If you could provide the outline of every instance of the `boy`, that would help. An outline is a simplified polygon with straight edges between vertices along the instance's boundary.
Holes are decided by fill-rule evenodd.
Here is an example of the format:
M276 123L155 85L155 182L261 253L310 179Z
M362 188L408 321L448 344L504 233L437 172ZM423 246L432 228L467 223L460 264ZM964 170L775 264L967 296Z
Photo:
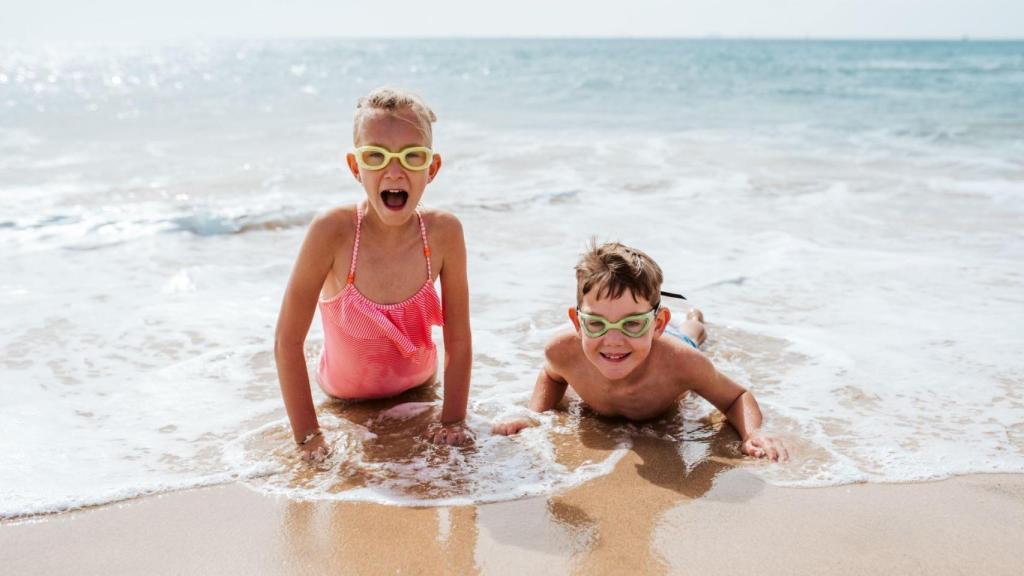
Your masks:
M754 395L717 370L697 348L705 336L702 316L699 310L691 310L678 335L664 335L671 316L669 310L660 306L660 290L663 277L660 267L646 254L618 243L607 243L590 249L576 266L577 288L577 307L568 311L576 331L555 335L545 347L546 363L538 377L530 403L531 411L542 412L555 408L570 385L588 406L600 415L625 417L631 420L644 420L657 417L674 408L689 390L697 393L718 408L740 435L743 454L775 460L788 460L788 452L780 441L760 434L762 415ZM494 433L510 435L536 423L526 418L495 424Z

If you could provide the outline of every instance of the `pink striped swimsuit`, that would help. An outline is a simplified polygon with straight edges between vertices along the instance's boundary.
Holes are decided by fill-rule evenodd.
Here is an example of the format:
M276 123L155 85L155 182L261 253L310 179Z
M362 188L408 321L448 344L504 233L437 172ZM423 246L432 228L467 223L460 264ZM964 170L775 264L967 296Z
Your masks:
M421 213L417 211L426 262L427 280L413 296L397 304L378 304L365 297L354 285L363 209L357 208L356 232L347 284L340 293L329 299L319 301L324 331L324 344L317 373L320 386L329 395L340 398L375 398L392 396L426 382L436 373L437 353L431 334L432 325L443 326L441 302L434 287L425 225Z

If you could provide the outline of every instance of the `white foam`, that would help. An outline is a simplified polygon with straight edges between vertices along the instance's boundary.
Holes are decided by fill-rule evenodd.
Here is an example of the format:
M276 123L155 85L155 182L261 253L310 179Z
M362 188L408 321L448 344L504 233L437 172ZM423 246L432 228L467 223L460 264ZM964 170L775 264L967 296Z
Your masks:
M429 447L421 455L382 461L365 456L364 443L378 436L362 428L327 415L319 420L335 453L319 466L311 479L308 465L299 462L288 438L287 423L283 421L270 423L228 444L224 453L233 466L245 467L262 458L262 467L278 470L277 474L254 477L247 484L260 491L301 499L347 501L367 501L386 505L453 506L494 502L554 493L583 483L610 472L628 449L628 441L624 440L597 462L586 462L569 469L557 460L550 436L553 430L551 416L539 417L546 425L525 430L513 438L489 433L490 420L470 414L468 425L477 435L472 449ZM345 487L351 477L364 481L366 485Z
M125 482L124 486L101 489L87 485L82 487L81 491L68 493L58 497L52 494L34 495L4 491L0 491L0 520L10 520L40 515L66 512L135 498L188 489L236 482L267 475L276 471L271 467L254 463L245 470L238 472L227 472L199 477L189 475L176 481L172 480L141 482Z

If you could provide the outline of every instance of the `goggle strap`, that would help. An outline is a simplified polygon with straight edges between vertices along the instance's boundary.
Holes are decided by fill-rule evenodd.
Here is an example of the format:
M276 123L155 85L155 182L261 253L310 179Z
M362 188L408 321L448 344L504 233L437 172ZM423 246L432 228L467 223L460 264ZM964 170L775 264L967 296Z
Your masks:
M663 296L684 300L687 300L686 297L681 294L670 292L664 291L660 291L660 295Z

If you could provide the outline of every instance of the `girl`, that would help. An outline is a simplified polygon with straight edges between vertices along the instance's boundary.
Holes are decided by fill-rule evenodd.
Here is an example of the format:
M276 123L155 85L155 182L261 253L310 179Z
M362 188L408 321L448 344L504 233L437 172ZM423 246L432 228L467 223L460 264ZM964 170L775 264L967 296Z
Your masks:
M390 89L377 89L359 101L354 122L354 151L347 155L348 167L367 193L364 203L334 208L316 216L309 228L285 292L276 330L275 354L282 394L295 439L305 459L318 461L330 454L330 447L320 431L309 385L303 345L317 305L320 309L324 328L324 344L317 372L320 387L333 398L355 399L388 397L434 382L437 360L430 327L443 325L445 357L443 407L440 421L427 434L430 441L459 446L471 438L463 423L466 411L472 356L464 237L459 219L447 212L417 208L425 189L441 169L441 157L432 150L432 124L437 117L416 95ZM441 299L433 286L437 276L441 281Z

